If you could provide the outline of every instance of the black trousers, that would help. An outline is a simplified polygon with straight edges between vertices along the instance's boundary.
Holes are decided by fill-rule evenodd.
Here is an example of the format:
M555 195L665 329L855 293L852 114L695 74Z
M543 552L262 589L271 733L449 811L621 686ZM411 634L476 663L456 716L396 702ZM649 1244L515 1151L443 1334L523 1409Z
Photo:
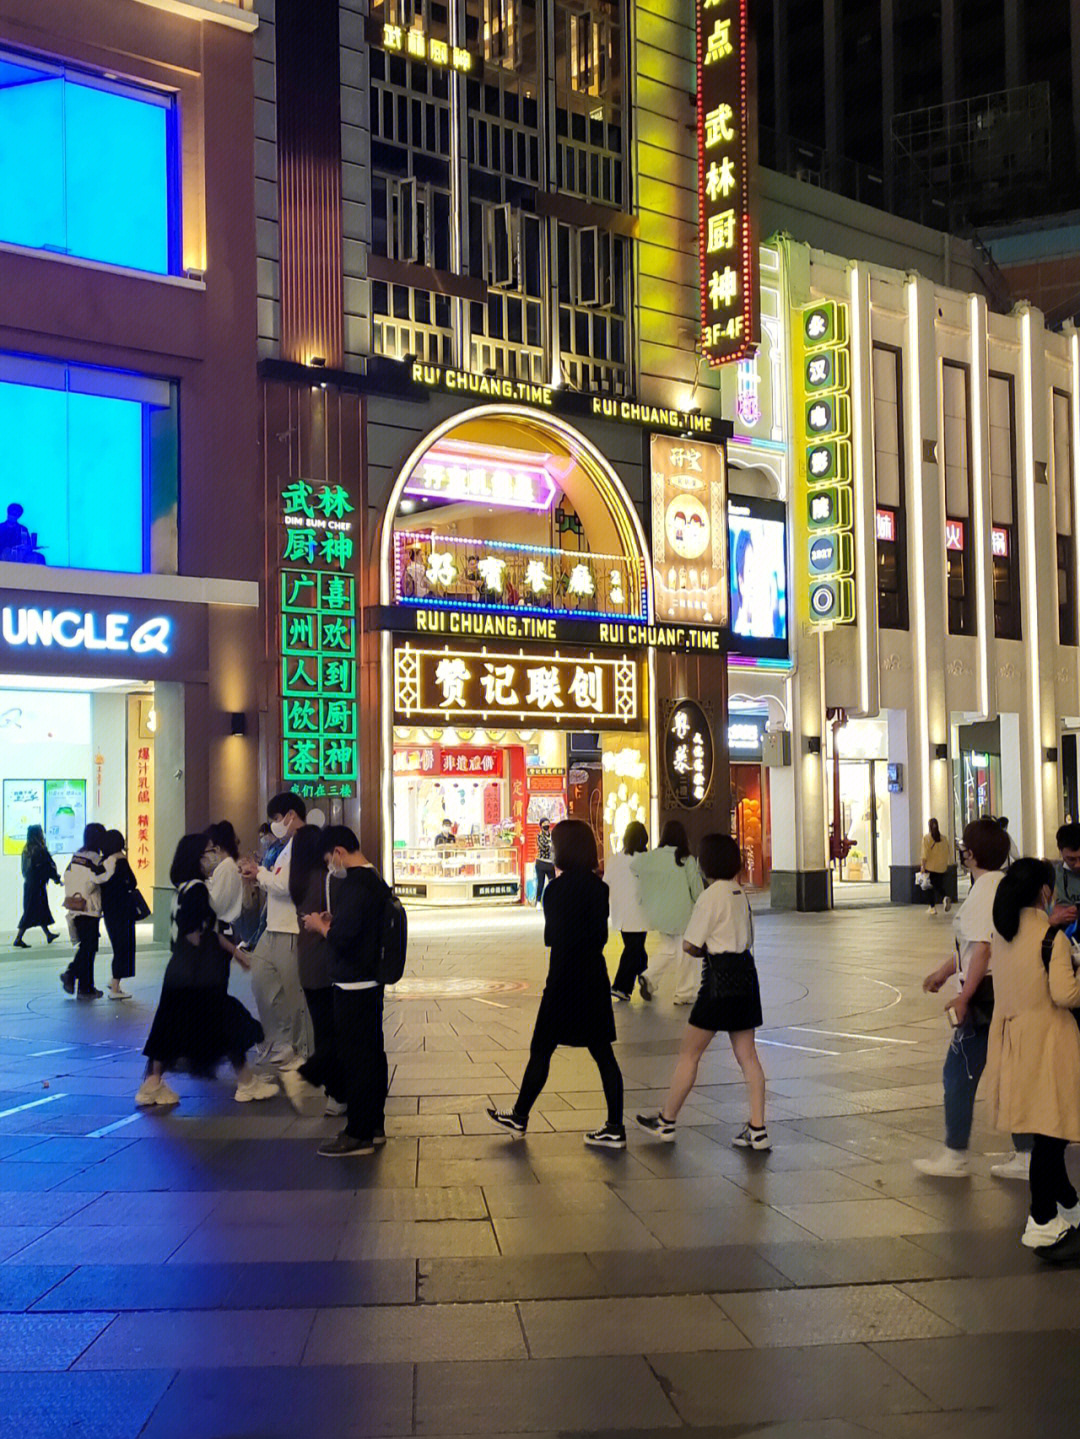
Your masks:
M646 932L634 932L622 931L623 951L612 987L621 993L632 994L636 980L647 968Z
M94 964L99 944L100 920L98 916L74 915L74 924L77 940L77 948L66 973L75 979L79 993L94 989Z
M135 977L135 953L136 939L134 923L130 918L111 920L103 916L105 927L113 950L112 961L112 978L116 981Z
M535 863L536 885L536 905L541 906L543 894L546 883L555 877L555 867L552 862L538 859Z
M1034 1134L1030 1167L1031 1217L1036 1223L1045 1224L1054 1218L1059 1204L1067 1209L1077 1204L1077 1193L1070 1180L1065 1165L1067 1140Z
M299 1069L302 1077L317 1088L324 1088L329 1097L343 1103L345 1099L343 1089L336 1077L336 1062L334 1042L334 990L332 986L303 989L312 1023L313 1039L313 1054Z
M534 1036L514 1112L520 1118L527 1118L548 1077L551 1059L557 1045ZM608 1109L608 1124L621 1128L623 1121L623 1079L610 1041L588 1045L588 1050L598 1068Z
M946 896L946 872L927 871L931 886L930 892L924 891L931 907L943 903Z
M383 1036L383 990L381 986L362 990L346 990L334 985L332 990L334 1074L347 1107L346 1133L357 1139L368 1140L383 1132L385 1124L385 1104L388 1087L388 1069Z

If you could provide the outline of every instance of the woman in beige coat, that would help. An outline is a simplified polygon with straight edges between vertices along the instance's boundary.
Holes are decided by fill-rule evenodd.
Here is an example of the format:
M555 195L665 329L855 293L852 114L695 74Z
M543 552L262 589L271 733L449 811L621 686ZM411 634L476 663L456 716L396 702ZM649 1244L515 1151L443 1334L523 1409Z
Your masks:
M1001 880L994 897L992 955L994 982L994 1013L990 1031L987 1072L984 1080L995 1127L1009 1131L1028 1131L1034 1135L1030 1172L1031 1211L1021 1243L1036 1250L1060 1243L1080 1221L1080 1203L1064 1164L1067 1143L1080 1141L1080 1029L1071 1011L1080 1007L1080 984L1073 970L1071 944L1062 932L1055 932L1046 964L1042 953L1049 926L1046 911L1053 897L1054 869L1047 861L1029 858L1017 861Z

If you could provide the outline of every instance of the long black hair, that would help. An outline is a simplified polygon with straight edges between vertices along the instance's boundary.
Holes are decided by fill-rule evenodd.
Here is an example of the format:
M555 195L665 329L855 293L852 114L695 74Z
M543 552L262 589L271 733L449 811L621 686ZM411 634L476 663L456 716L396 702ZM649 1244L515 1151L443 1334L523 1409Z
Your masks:
M239 857L239 844L234 827L231 822L224 820L209 824L207 832L208 837L212 844L236 861Z
M323 847L324 833L322 827L306 824L294 834L291 854L289 884L290 895L295 905L299 907L306 904L308 891L312 876L318 870L325 872Z
M930 818L928 827L929 835L935 844L941 841L941 834L939 825L936 818Z
M204 832L185 834L178 843L170 869L170 881L176 887L193 880L204 879L202 868L202 859L207 849L207 838Z
M667 821L664 825L659 839L658 848L670 847L675 849L675 857L677 865L682 866L691 853L687 833L685 827L681 821L672 819Z
M1048 887L1053 889L1055 882L1054 866L1048 861L1036 858L1021 858L1012 865L998 884L993 905L993 921L995 929L1008 941L1014 940L1019 930L1021 911L1027 908L1040 908L1043 889Z

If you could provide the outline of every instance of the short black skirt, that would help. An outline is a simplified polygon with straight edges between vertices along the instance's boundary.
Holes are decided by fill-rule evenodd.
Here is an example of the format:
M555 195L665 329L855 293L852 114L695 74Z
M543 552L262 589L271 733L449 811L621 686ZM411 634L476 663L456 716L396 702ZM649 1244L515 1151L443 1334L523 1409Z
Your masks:
M702 983L688 1021L691 1026L707 1031L732 1033L759 1028L763 1022L759 981L752 958L739 965L734 973L729 969L722 971L719 985L709 973L709 964L717 962L714 957L704 964ZM733 964L736 956L722 956L722 960Z

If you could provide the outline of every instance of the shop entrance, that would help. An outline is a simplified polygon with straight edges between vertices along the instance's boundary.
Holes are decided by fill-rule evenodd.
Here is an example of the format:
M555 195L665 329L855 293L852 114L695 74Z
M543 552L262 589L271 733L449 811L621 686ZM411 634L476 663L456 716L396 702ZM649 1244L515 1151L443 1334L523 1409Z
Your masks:
M834 844L836 879L841 884L870 884L887 882L890 874L891 853L890 801L887 779L888 727L886 719L849 720L829 731L829 774L833 787L834 829L838 819L840 844Z
M0 674L0 792L2 796L3 840L0 855L0 932L14 930L22 910L21 858L29 826L40 825L60 871L81 842L84 825L94 820L125 834L129 859L145 898L152 903L154 867L154 753L156 725L153 684ZM57 923L63 917L59 890L51 886L48 897Z

